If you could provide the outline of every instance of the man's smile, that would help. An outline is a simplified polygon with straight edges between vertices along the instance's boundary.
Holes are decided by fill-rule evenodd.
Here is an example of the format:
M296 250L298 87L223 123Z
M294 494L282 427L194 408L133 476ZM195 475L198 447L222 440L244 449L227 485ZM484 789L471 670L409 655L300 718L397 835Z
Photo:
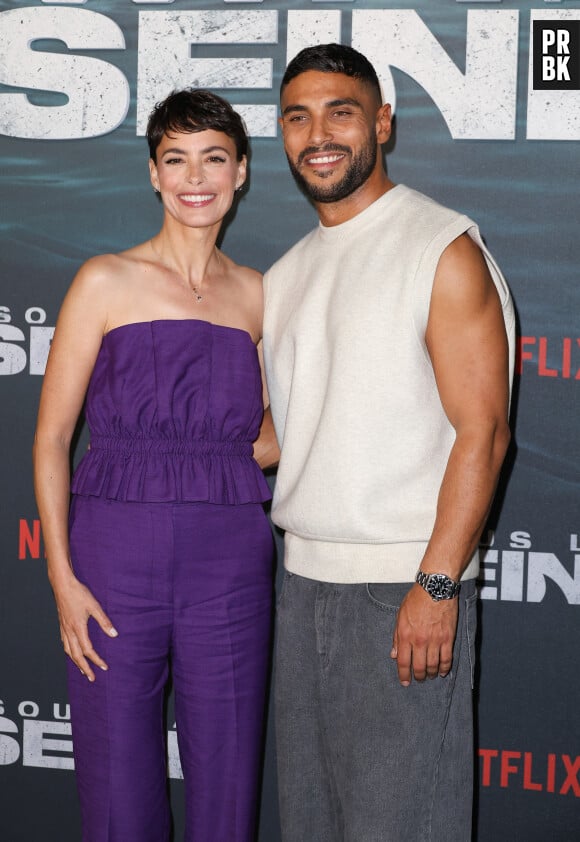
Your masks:
M304 160L308 165L312 165L329 164L334 163L340 160L345 157L344 154L334 153L335 154L308 157Z
M331 168L337 163L345 158L352 151L347 147L333 144L321 149L310 147L303 149L298 158L298 166L304 165L309 167L318 168Z

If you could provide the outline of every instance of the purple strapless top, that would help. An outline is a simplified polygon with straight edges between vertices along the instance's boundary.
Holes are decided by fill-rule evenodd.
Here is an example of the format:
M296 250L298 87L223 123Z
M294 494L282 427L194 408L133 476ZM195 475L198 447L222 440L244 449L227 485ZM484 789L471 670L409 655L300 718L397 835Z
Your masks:
M72 493L125 501L162 502L186 502L203 501L221 504L260 502L270 499L270 490L253 456L253 442L258 434L263 412L261 375L256 347L247 331L193 319L133 323L111 330L103 339L88 388L85 413L90 432L90 447L78 466L72 481Z

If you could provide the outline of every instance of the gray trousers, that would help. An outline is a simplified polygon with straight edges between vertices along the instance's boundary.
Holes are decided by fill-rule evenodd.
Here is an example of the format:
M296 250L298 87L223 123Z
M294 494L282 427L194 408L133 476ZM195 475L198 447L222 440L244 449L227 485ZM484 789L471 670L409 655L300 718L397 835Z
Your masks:
M280 808L283 842L470 842L473 778L473 730L472 699L476 613L475 581L462 584L453 666L448 676L400 686L395 662L389 657L397 609L411 584L330 584L286 573L278 605L275 702Z

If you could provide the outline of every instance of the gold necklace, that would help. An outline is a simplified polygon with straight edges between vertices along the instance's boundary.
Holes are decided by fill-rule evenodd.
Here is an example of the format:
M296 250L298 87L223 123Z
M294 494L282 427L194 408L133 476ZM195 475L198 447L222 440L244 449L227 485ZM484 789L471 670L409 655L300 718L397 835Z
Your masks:
M179 271L171 267L166 263L158 252L153 243L152 237L149 242L149 243L154 254L157 259L167 270L172 272L180 277L184 283L185 287L192 292L197 302L201 302L203 300L203 296L197 286L186 281ZM221 260L219 252L216 246L213 246L218 264L221 269Z

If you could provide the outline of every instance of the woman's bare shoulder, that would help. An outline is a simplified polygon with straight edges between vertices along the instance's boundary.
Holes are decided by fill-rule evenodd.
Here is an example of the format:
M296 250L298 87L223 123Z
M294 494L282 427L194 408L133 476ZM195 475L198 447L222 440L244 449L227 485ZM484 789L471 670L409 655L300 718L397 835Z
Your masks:
M260 286L262 285L263 275L257 270L253 268L245 266L237 266L241 276L245 282L255 285Z
M261 315L263 310L263 277L261 273L256 270L249 267L241 267L243 271L242 281L245 286L245 290L252 300L253 300Z
M228 270L237 283L241 283L254 290L261 293L263 276L259 271L253 268L235 263L233 260L222 253L222 257L225 258Z
M76 275L74 282L76 286L89 289L94 288L113 287L117 288L121 282L131 280L138 273L143 260L141 245L122 252L116 253L104 253L92 257L83 264Z

